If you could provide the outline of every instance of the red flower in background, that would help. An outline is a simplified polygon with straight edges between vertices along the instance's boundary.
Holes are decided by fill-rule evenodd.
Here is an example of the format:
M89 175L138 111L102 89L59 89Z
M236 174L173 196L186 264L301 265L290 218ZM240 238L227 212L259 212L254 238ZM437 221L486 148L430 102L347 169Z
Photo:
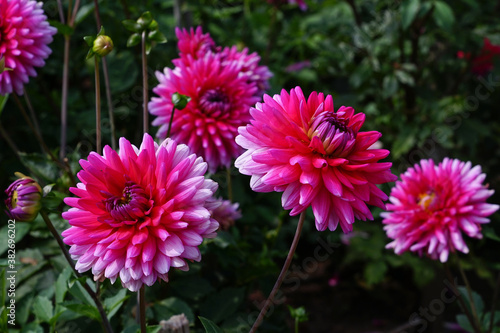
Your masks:
M477 56L471 59L471 52L457 51L457 57L461 59L466 59L472 61L472 67L471 69L474 74L482 76L490 72L493 68L493 57L500 55L500 45L493 45L488 38L484 38L484 43L483 47Z

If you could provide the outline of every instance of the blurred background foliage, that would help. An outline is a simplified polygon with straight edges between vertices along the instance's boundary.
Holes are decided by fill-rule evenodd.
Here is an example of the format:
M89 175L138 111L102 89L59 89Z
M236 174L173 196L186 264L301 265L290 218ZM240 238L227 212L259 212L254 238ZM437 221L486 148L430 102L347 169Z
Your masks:
M107 34L113 38L115 49L108 57L112 100L118 135L138 144L142 135L141 117L142 85L140 70L140 47L125 47L129 34L121 22L125 19L136 19L146 10L150 10L169 42L155 46L148 58L150 91L157 83L154 72L173 65L170 60L177 57L175 26L202 26L219 45L245 47L258 54L274 74L268 95L300 85L305 92L318 91L333 95L336 107L348 105L366 114L364 129L382 131L381 145L391 151L394 173L399 174L422 158L432 158L438 161L447 156L480 164L487 175L486 182L498 192L489 201L498 204L500 184L500 126L498 113L500 80L500 55L484 49L486 38L494 45L500 45L500 1L445 0L305 0L305 11L291 0L196 0L99 1L101 18ZM444 278L440 264L409 254L398 256L384 248L388 241L383 230L378 209L374 209L375 222L356 222L352 235L316 231L310 213L291 270L284 282L281 297L262 327L261 332L291 332L300 312L300 332L324 332L413 331L408 324L410 315L440 295ZM190 272L171 271L169 283L158 283L147 289L147 316L150 324L157 324L175 314L184 313L190 321L192 332L203 332L198 316L206 317L222 327L226 332L247 332L258 312L258 308L270 291L287 253L298 220L281 211L279 193L253 193L249 187L249 178L233 170L233 191L244 215L233 227L202 246L202 262L190 264ZM17 224L17 259L19 263L16 291L18 332L82 332L99 331L98 314L92 302L72 275L43 221L38 217L32 224ZM48 0L43 3L49 19L59 30L51 46L53 52L46 65L26 87L48 145L57 157L59 149L61 91L64 35L71 39L67 157L74 173L79 169L78 161L94 149L94 61L85 61L87 47L82 37L97 33L93 1L81 1L74 29L60 23L56 0ZM23 97L10 96L0 118L0 122L22 154L19 160L2 138L0 154L0 185L5 190L17 170L34 177L43 185L55 184L50 199L51 218L60 232L69 226L60 216L71 181L40 150L39 144L20 115L17 104L26 105ZM475 287L489 305L498 263L499 213L484 230L484 240L467 240L472 253L461 257ZM107 281L101 285L101 295L116 332L135 332L135 295ZM445 332L446 322L455 320L458 304L447 305L445 313L428 323L427 332ZM0 235L0 265L6 266L6 216L2 213ZM105 110L109 107L103 97L103 141L110 145L110 131ZM220 183L220 195L227 196L225 173L212 175ZM1 329L7 327L2 318ZM389 194L390 185L383 188Z

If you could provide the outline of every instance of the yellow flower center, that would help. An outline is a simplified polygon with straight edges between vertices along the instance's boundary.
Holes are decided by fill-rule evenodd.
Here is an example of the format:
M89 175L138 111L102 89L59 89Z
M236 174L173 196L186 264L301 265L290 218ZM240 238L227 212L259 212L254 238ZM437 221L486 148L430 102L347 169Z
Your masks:
M14 190L12 197L12 201L11 202L12 208L16 208L17 206L18 197L18 193L17 190Z
M429 192L431 193L423 193L418 196L419 199L418 204L419 205L425 210L428 210L431 205L435 202L436 194L433 192Z

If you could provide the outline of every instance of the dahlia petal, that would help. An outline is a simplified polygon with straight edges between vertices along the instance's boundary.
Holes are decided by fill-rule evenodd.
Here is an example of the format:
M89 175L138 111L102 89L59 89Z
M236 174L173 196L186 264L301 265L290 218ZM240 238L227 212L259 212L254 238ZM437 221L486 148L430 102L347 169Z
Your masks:
M158 274L167 274L170 268L170 257L166 256L159 252L158 252L155 257L153 263L154 268Z
M170 257L175 257L181 255L184 250L184 248L183 244L181 240L177 235L173 234L171 234L165 241L159 244L158 245L159 250L164 254Z
M142 251L142 261L145 262L153 260L154 257L156 252L156 243L155 238L151 237L144 243L144 245Z

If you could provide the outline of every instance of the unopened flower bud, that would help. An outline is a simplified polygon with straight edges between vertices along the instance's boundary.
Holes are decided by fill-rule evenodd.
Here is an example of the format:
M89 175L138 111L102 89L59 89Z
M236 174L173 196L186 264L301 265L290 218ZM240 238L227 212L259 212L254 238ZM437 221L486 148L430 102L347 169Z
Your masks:
M29 222L35 219L41 207L42 190L39 184L34 179L17 172L15 173L19 178L10 185L5 192L7 195L5 202L8 211L6 212L9 217L18 221Z
M102 57L106 56L107 55L112 51L114 46L113 43L112 39L108 36L104 35L100 35L94 40L92 50L94 53Z

